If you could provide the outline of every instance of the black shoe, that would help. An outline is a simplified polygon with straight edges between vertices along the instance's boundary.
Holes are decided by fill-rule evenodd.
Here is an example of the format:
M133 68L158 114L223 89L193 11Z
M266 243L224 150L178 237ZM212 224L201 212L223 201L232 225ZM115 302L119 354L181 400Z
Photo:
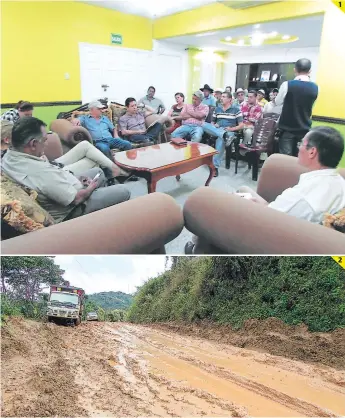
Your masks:
M215 170L214 177L218 177L219 176L219 172L218 168L215 168Z
M128 176L120 175L115 178L120 184L123 184L127 181L137 181L140 179L136 176L132 175ZM109 180L108 181L109 183Z
M192 241L190 241L185 244L184 251L185 255L192 255L193 253L193 252L195 245Z

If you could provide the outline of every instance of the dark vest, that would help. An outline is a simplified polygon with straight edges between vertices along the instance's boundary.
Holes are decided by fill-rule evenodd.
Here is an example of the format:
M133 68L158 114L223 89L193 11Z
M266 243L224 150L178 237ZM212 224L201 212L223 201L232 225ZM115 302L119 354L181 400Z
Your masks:
M318 86L312 82L296 80L288 81L288 91L284 100L282 112L279 121L279 128L286 131L299 133L305 133L309 131L312 123L311 118L313 105L318 95Z

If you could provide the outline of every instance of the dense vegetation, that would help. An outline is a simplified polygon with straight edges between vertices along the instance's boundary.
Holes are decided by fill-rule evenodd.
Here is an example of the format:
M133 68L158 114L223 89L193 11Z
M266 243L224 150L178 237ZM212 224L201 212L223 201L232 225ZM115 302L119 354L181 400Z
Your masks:
M223 324L229 324L239 329L247 319L254 318L262 319L272 317L276 317L288 324L306 323L311 331L326 331L345 326L345 271L329 257L311 257L217 257L173 258L171 268L159 276L151 279L139 289L129 310L128 319L133 322L141 323L175 321L191 322L205 320L213 321Z
M64 270L61 270L59 266L55 264L54 257L48 257L40 256L36 257L24 256L7 256L1 258L1 319L4 320L8 316L22 316L35 319L40 319L45 317L48 295L41 293L43 289L48 287L53 284L64 284L65 282L63 278Z
M113 309L106 309L95 302L91 297L98 294L94 294L92 295L86 295L83 319L87 319L86 318L87 313L92 312L97 312L99 321L120 322L127 320L127 313L125 310L112 308ZM112 291L108 293L113 293ZM108 292L103 292L106 293Z
M99 307L105 310L112 310L119 309L123 310L128 308L131 305L133 296L122 292L116 292L110 291L108 292L103 292L91 294L88 296L88 300L93 302Z
M1 320L6 321L7 317L14 316L21 316L28 318L40 320L44 320L46 317L48 294L42 292L45 288L46 292L51 284L67 284L63 278L64 270L61 270L59 266L55 264L54 257L49 257L41 256L37 257L27 256L2 257L1 274ZM84 315L85 320L87 312L96 311L100 321L122 321L126 320L126 313L123 309L129 306L132 296L119 292L104 292L102 293L86 296Z

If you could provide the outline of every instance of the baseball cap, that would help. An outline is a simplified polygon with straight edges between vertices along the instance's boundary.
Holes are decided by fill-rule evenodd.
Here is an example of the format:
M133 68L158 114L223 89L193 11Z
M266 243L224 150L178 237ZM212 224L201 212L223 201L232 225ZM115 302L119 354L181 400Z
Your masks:
M94 108L103 109L104 107L101 102L96 100L97 101L93 101L88 104L88 109Z
M236 91L236 95L239 93L244 93L244 90L242 88L238 88Z
M259 92L257 93L263 93L261 94L266 95L265 91L263 89L261 89L257 91Z
M201 100L204 98L203 92L199 90L195 92L192 94Z

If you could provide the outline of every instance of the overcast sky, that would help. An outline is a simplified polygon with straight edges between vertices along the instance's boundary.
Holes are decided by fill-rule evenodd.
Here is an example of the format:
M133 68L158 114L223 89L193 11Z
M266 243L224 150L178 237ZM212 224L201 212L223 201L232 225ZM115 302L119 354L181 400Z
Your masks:
M71 286L75 286L83 288L88 294L106 291L121 291L127 293L132 293L136 291L136 287L141 285L150 278L155 276L164 271L165 263L165 256L155 256L151 255L149 256L56 256L55 261L65 272L64 278L69 281Z

